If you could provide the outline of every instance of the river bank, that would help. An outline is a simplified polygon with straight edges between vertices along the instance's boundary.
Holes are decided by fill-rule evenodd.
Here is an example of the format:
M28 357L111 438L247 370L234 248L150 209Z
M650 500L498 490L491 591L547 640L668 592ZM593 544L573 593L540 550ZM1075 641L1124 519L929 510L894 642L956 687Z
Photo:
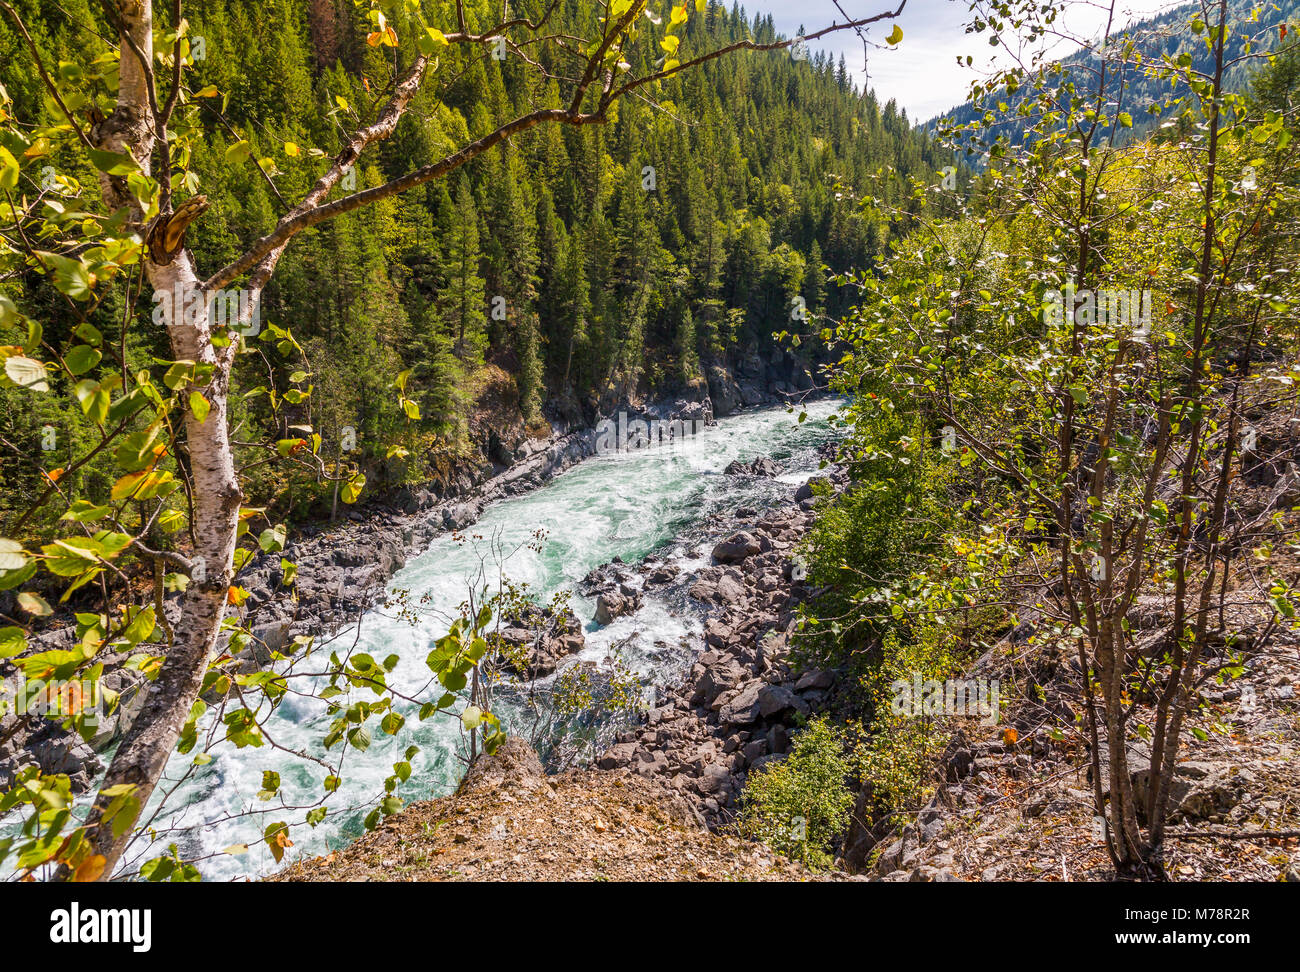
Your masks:
M796 548L813 524L816 496L831 494L847 485L846 471L832 464L814 479L789 489L786 498L763 511L743 507L721 522L706 565L673 581L686 587L688 597L703 608L706 619L692 663L677 684L660 688L640 724L627 730L595 762L602 770L660 780L693 805L710 828L719 829L734 820L747 774L787 754L796 724L825 707L836 686L835 672L819 670L794 672L789 661L799 605L817 594L806 582ZM629 572L616 567L599 572L595 588L599 593L626 588ZM652 558L632 570L644 588L663 583L663 567ZM776 477L780 469L761 459L740 474Z

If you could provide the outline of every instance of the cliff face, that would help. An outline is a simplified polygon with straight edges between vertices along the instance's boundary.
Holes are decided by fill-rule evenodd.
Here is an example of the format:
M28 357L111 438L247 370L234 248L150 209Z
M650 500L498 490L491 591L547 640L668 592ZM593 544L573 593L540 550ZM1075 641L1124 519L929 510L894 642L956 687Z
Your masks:
M535 752L524 741L512 737L491 757L482 757L471 767L454 796L414 804L344 850L297 862L271 879L277 881L506 881L675 881L726 880L799 881L820 878L755 843L710 833L692 807L675 790L639 776L591 769L546 776Z

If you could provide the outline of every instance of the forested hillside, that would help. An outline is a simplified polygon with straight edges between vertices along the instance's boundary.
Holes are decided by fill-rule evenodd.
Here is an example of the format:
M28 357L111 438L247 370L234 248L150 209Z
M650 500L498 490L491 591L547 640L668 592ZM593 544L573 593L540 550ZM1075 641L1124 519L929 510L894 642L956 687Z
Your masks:
M1109 88L1117 111L1128 112L1130 125L1109 124L1103 131L1122 143L1142 138L1161 126L1161 113L1156 109L1174 95L1185 96L1190 92L1178 78L1171 81L1161 72L1162 65L1176 63L1203 76L1213 74L1214 54L1200 4L1185 4L1154 17L1078 39L1082 48L1051 64L1040 64L1018 47L1013 37L1004 39L1007 54L1023 60L1018 66L1031 71L1042 68L1061 92L1069 90L1084 98L1094 97L1100 89ZM926 122L923 127L932 133L942 126L961 126L978 132L982 146L1000 139L1019 144L1037 120L1037 107L1030 90L1014 79L1008 86L995 77L974 99ZM1255 74L1243 56L1272 50L1286 41L1288 26L1298 15L1295 0L1261 4L1247 0L1234 0L1229 5L1230 34L1225 51L1224 89L1240 93L1250 86ZM972 22L988 25L998 20L997 4L976 18ZM1044 31L1057 29L1055 16L1045 19Z
M813 359L778 350L773 331L813 332L815 314L843 312L846 298L824 276L872 263L882 244L880 229L853 204L882 166L917 175L934 170L939 158L897 109L857 90L844 69L820 54L803 61L781 51L705 65L665 82L656 94L621 101L606 125L540 126L516 136L452 176L315 229L291 249L262 299L262 322L292 329L304 360L279 364L282 386L294 372L310 371L311 399L271 411L263 395L237 404L235 418L288 436L298 423L318 432L331 459L351 426L371 485L444 479L465 454L506 462L525 425L537 432L544 413L580 425L628 400L672 394L701 399L711 377L717 413L741 404L732 374L752 378L759 390L809 388L816 379ZM192 246L200 264L222 265L269 229L339 149L341 136L372 110L393 49L368 42L367 8L347 0L275 0L256 4L200 2L185 7L195 56L188 80L208 136L194 144L181 190L208 196L205 232ZM355 172L357 190L437 159L538 104L554 104L559 88L518 58L495 60L490 48L444 49L434 82L421 89L393 138ZM17 2L46 63L62 65L64 87L87 112L108 47L96 33L93 3ZM58 117L9 22L0 24L0 75L17 117ZM684 43L697 47L775 38L772 21L712 2L685 26ZM81 434L80 414L2 389L6 433L22 445L47 423ZM52 311L46 336L57 341L70 329L47 282L31 278L22 297ZM596 22L594 5L568 0L550 21L555 30L583 33ZM6 502L40 480L35 471L6 463L1 492ZM58 173L90 186L94 169L57 152L46 160ZM392 385L403 371L420 420L408 427ZM248 389L266 380L267 361L248 357L235 370ZM139 347L133 368L167 356L161 328L153 348ZM300 507L330 494L307 486L291 500ZM398 431L413 461L387 458ZM96 320L107 330L120 307L104 307ZM275 502L280 484L263 482L261 500ZM792 319L798 296L807 303L807 324ZM543 52L547 74L563 74L565 67Z

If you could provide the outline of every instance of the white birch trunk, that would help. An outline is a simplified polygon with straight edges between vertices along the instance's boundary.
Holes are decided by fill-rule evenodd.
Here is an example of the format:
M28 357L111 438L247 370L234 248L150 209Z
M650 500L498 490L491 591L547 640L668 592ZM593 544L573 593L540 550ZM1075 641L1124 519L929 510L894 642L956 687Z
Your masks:
M206 309L190 316L171 298L179 292L198 301L201 284L188 253L183 250L171 263L161 266L149 261L145 271L167 321L173 358L214 365L212 382L202 390L211 408L201 424L188 409L185 416L185 444L193 487L194 564L203 566L184 593L174 635L157 679L149 686L148 697L111 761L89 821L94 826L111 801L101 795L103 790L123 784L133 785L137 809L128 822L133 825L154 791L198 694L224 615L242 496L236 476L228 432L227 396L234 346L218 350L212 344ZM123 41L118 109L95 129L93 139L100 148L133 155L145 172L149 172L155 132L146 76L133 50ZM115 818L111 825L94 830L90 836L96 851L107 859L103 877L109 878L129 843L135 827ZM117 6L124 14L123 26L146 57L152 59L152 16L150 0L135 5L129 0ZM105 175L101 181L108 204L116 206L132 204L121 183Z

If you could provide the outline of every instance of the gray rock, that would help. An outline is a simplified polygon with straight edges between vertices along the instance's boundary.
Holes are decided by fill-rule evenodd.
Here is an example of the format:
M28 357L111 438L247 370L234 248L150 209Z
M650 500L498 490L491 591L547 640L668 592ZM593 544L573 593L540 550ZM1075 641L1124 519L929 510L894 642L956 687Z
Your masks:
M761 547L757 539L751 533L740 531L717 544L713 549L712 556L718 563L738 563L761 552Z
M251 629L254 640L253 652L255 656L262 665L267 665L271 663L271 653L282 651L289 639L289 634L292 623L289 618L277 618L269 622L256 625Z
M806 500L810 500L814 498L814 484L829 484L829 480L822 477L815 477L800 485L795 494L794 498L797 503L801 503Z
M750 725L759 719L761 709L759 699L760 693L765 686L760 682L754 681L744 686L738 694L721 708L719 715L720 725Z
M810 670L801 676L795 684L795 691L801 693L813 690L820 690L829 689L833 683L833 676L830 672L822 670Z
M764 718L769 718L780 715L789 710L794 709L805 713L809 710L807 704L788 688L778 685L765 685L758 693L759 714Z
M716 365L709 368L706 373L711 401L713 405L713 414L718 417L725 417L735 412L742 404L741 392L731 374L725 368Z
M725 603L734 603L743 600L745 596L745 588L739 580L729 575L724 575L717 583L715 588L716 598Z
M78 737L70 734L65 734L58 737L40 740L29 747L29 752L41 769L42 773L50 775L64 774L74 776L84 771L92 776L102 770L102 765L93 749Z

